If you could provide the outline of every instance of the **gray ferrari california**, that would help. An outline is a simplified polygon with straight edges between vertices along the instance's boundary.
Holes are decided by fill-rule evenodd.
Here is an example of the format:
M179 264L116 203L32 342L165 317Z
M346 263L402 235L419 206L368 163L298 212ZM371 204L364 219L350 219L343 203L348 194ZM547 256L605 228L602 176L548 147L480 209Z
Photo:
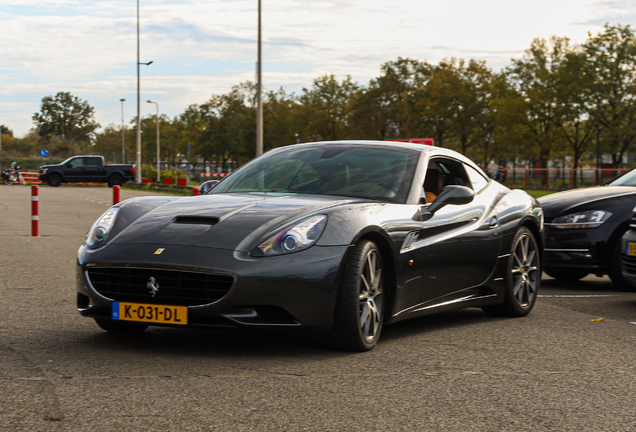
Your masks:
M452 150L415 144L366 141L315 142L276 148L244 165L204 195L195 197L155 196L129 199L108 209L92 226L78 252L77 279L77 305L79 312L109 332L141 332L150 325L207 328L252 328L282 330L325 336L341 348L358 351L371 350L378 341L384 324L457 308L480 307L488 314L515 317L526 316L534 306L540 284L543 216L539 203L523 191L509 189L489 179L473 162Z

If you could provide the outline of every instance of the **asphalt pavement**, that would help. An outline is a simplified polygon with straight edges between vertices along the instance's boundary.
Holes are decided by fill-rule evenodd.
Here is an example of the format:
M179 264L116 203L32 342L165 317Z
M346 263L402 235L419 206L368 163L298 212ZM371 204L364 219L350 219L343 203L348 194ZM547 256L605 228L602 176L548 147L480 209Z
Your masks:
M160 328L151 328L140 335L124 337L106 333L75 311L75 254L92 222L112 203L112 191L105 187L40 187L40 238L31 238L30 189L23 186L0 186L0 430L49 431L170 431L566 431L628 431L636 429L636 293L616 292L609 279L590 276L579 282L564 284L546 277L536 307L528 317L517 319L492 318L473 308L385 326L380 344L370 353L355 354L335 351L319 340L264 334ZM153 193L122 190L122 199Z

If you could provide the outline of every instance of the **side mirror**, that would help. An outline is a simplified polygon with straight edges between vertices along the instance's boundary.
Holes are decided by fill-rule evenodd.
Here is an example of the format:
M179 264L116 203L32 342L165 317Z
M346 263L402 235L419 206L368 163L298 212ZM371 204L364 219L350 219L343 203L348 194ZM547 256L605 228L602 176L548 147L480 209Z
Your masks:
M439 210L449 204L456 205L468 204L473 200L475 195L473 190L465 186L453 185L444 187L436 199L432 202L428 208L423 208L414 215L413 219L417 221L425 221L431 218Z
M200 194L206 194L220 183L220 180L210 180L201 184L199 188L200 190Z

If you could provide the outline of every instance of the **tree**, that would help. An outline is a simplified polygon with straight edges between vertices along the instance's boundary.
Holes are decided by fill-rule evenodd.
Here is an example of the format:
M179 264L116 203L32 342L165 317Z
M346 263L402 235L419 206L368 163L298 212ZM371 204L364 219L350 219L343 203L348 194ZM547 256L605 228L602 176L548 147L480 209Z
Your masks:
M299 100L303 107L301 118L302 123L307 125L305 136L311 140L336 140L348 138L349 126L349 118L351 111L351 103L352 97L359 88L357 84L348 76L340 82L333 74L331 75L323 75L315 80L311 89L304 88Z
M0 126L0 134L5 135L11 136L13 137L14 135L12 130L3 124L1 125Z
M508 71L508 76L517 93L514 103L523 113L519 118L525 132L530 135L529 141L534 148L543 168L547 168L552 152L558 141L559 126L563 123L559 89L558 89L560 73L568 53L572 52L568 39L554 36L547 40L538 38L534 40L522 59L513 60L513 64Z
M53 96L43 97L39 113L35 113L32 118L36 126L36 130L40 137L48 142L52 142L54 137L60 140L59 149L73 151L74 148L84 145L85 147L94 142L96 129L101 126L94 119L94 108L84 101L68 92L60 92Z
M371 80L367 88L360 88L353 95L350 131L357 137L364 138L373 138L381 140L396 138L409 138L418 136L422 128L421 120L414 109L415 91L427 78L430 74L431 66L427 63L408 58L398 58L398 60L384 63L381 68L381 75L376 79Z
M594 123L589 114L591 101L590 90L593 86L593 82L588 74L582 73L588 65L588 58L582 50L578 49L567 54L563 66L558 72L556 89L559 93L558 116L559 136L565 139L567 145L562 148L563 157L570 156L572 161L572 166L575 170L580 167L580 162L589 150L589 145L594 135ZM575 187L579 179L575 174L574 183Z
M623 26L619 25L615 26L606 25L603 32L589 38L582 46L589 60L582 70L587 76L591 86L586 90L590 98L589 109L592 119L600 111L600 124L604 131L604 149L612 154L612 160L613 166L619 166L625 154L635 142L636 136L636 37L629 25Z

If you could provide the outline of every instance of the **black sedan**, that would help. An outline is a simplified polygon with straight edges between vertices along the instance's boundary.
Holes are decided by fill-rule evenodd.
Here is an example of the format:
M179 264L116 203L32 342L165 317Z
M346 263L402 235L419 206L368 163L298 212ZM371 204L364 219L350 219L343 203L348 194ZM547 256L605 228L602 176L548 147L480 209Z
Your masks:
M491 180L470 160L450 150L414 144L356 141L302 144L274 149L242 167L203 196L187 198L147 197L128 200L107 210L93 225L78 253L77 280L77 304L80 314L94 318L99 326L110 332L140 332L150 325L210 328L251 328L285 330L329 337L340 348L359 351L370 350L378 341L384 324L452 309L480 306L488 314L517 317L528 314L535 303L540 282L543 214L538 202L522 191L511 190Z
M549 276L562 280L577 280L589 274L594 274L598 276L609 275L614 285L623 290L635 290L636 284L623 276L621 238L628 229L632 211L636 204L636 170L631 170L602 186L578 189L552 194L539 198L545 214L545 226L544 233L545 243L544 270Z

